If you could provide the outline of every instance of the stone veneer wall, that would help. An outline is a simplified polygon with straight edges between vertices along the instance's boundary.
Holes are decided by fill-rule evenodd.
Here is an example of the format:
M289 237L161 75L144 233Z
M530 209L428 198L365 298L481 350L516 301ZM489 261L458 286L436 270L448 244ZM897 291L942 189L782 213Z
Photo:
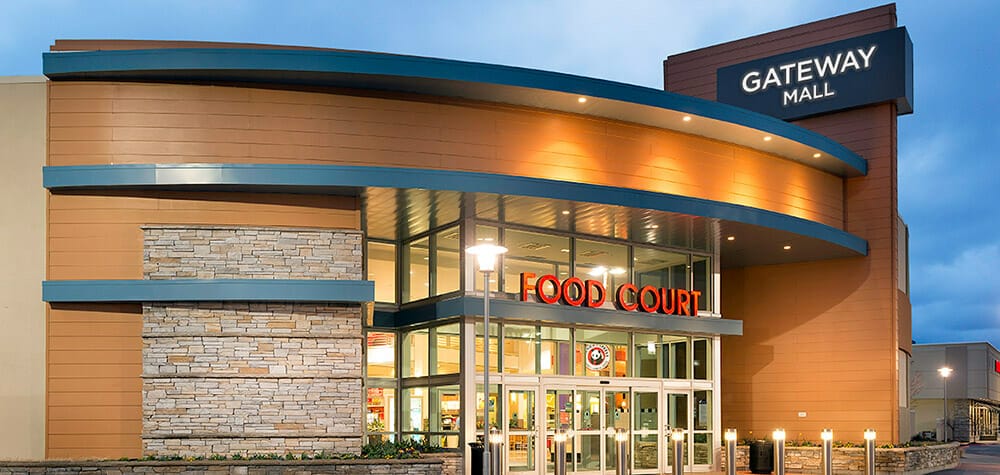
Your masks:
M959 443L952 443L920 447L898 448L876 448L876 472L883 475L906 475L924 474L952 468L958 465L961 455ZM821 447L785 447L785 468L790 473L821 474L822 452ZM863 474L865 469L864 448L834 448L832 454L833 473L846 475ZM737 446L737 470L749 470L749 446ZM723 470L727 462L723 449L719 459Z
M253 461L178 461L166 462L144 461L61 461L57 460L36 462L0 462L0 475L16 475L35 474L39 475L96 474L119 475L142 473L233 475L265 474L272 475L310 475L317 474L370 475L458 475L449 468L459 457L427 458L417 459L389 460L328 460L294 461L261 460Z
M143 450L145 455L200 455L266 452L359 452L361 444L363 415L361 306L357 304L265 302L156 302L143 305ZM354 230L243 228L207 226L144 226L144 272L146 279L299 279L360 280L362 276L362 235Z

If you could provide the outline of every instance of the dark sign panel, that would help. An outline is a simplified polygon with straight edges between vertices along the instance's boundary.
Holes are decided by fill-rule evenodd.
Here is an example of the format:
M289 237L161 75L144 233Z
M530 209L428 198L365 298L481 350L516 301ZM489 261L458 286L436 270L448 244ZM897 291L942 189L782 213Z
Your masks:
M787 53L722 68L717 71L717 100L786 120L887 101L896 101L898 114L912 113L913 99L912 62L912 45L905 27L893 29Z

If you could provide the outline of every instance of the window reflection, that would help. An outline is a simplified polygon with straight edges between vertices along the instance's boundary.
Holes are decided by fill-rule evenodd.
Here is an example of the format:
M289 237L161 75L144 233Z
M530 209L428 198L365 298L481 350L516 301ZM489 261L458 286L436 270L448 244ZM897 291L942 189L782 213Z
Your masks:
M570 239L566 237L508 229L504 236L504 245L508 250L504 257L504 292L513 293L520 293L520 274L524 272L534 273L538 276L551 274L561 279L569 277L570 247Z
M375 301L380 302L395 303L396 261L396 246L392 244L373 242L368 242L367 249L367 259L368 279L375 281Z
M461 240L458 226L438 232L435 236L435 249L436 255L434 272L435 280L434 295L439 295L460 290L460 250Z
M366 339L367 341L367 377L383 377L390 378L395 377L395 334L388 332L368 332Z
M576 260L575 275L582 279L591 279L601 282L606 289L611 289L611 293L620 284L630 281L628 255L628 246L624 245L577 239L575 256Z

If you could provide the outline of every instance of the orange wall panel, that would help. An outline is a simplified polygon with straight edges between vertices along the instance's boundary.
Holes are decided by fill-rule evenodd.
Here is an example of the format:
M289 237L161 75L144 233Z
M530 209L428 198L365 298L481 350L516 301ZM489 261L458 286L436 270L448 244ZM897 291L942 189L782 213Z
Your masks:
M143 243L141 226L147 224L195 224L306 227L359 229L360 217L356 198L338 196L235 193L115 192L111 194L86 193L54 194L49 196L48 280L100 279L142 279Z
M140 305L100 304L54 304L48 309L47 338L46 458L110 457L141 457L141 346L142 314Z
M51 84L49 165L156 163L298 163L360 165L457 170L527 176L642 189L754 206L842 227L842 189L839 178L806 166L730 144L675 132L586 117L455 100L438 103L415 101L399 94L380 97L213 86L126 83L58 82Z

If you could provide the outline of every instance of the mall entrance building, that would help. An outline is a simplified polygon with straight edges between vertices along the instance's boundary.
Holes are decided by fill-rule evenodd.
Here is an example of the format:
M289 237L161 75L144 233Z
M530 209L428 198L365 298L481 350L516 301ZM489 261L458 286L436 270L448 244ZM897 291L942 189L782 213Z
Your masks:
M625 430L633 473L661 473L669 467L668 433L683 431L685 465L692 471L708 471L718 463L724 428L736 428L742 439L761 438L780 426L794 439L817 440L824 427L850 442L871 426L885 443L910 439L910 326L905 226L896 209L896 119L912 110L912 49L906 28L897 28L893 4L669 57L664 64L664 90L524 68L380 53L244 44L153 41L57 40L43 57L44 77L3 79L0 96L19 116L0 125L5 145L3 211L20 222L0 260L10 270L1 317L14 382L0 391L15 410L0 414L0 458L108 458L176 455L354 452L373 440L417 440L455 450L470 465L470 447L487 425L502 432L507 473L551 473L555 432L571 431L566 461L573 473L610 473L616 460L612 431ZM496 271L484 277L465 250L484 243L505 246ZM485 293L490 295L489 329L483 326Z

